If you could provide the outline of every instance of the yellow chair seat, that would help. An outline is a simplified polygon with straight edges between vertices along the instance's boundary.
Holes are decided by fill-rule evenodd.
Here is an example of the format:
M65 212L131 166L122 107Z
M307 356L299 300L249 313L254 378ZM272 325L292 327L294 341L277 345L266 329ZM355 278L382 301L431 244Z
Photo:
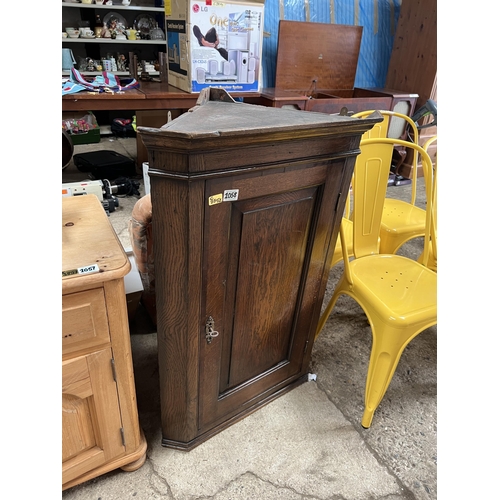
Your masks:
M380 254L394 254L407 241L425 234L426 211L416 206L403 201L390 198L385 198L381 224L380 243Z
M381 315L390 319L389 323L394 327L408 328L423 321L427 323L429 317L437 315L437 301L436 274L423 265L418 267L408 258L395 255L377 255L353 261L350 266L353 279L353 287L347 285L346 293L352 292L354 287L356 296L364 306L369 321L378 321L377 317Z

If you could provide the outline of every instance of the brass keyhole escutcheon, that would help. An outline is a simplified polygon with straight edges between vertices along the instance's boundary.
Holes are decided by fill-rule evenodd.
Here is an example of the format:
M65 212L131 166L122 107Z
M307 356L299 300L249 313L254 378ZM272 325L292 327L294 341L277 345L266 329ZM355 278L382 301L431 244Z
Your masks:
M215 324L213 319L210 315L206 322L205 329L205 337L208 345L209 344L210 344L213 338L218 336L219 332L214 330Z

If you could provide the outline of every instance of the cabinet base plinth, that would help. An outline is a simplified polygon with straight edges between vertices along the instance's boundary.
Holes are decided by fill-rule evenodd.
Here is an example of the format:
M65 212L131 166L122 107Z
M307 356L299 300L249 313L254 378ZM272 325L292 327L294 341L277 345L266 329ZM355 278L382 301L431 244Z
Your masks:
M144 464L146 460L147 442L141 429L141 438L139 446L134 452L108 463L85 474L62 485L62 491L73 487L119 468L127 472L131 472L137 470Z
M161 445L168 448L176 449L182 451L190 451L196 447L232 425L236 423L291 390L308 381L307 373L306 374L301 376L301 377L263 399L254 405L237 414L218 425L201 434L192 440L187 442L180 441L166 437L162 437Z

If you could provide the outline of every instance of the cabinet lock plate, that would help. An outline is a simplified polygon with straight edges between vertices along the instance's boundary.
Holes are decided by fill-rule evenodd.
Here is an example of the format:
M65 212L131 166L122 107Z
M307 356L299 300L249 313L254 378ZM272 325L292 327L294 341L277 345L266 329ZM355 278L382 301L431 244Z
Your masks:
M209 316L206 322L205 327L205 337L208 345L209 344L211 343L213 337L217 337L219 334L219 332L214 330L214 326L215 326L213 318Z

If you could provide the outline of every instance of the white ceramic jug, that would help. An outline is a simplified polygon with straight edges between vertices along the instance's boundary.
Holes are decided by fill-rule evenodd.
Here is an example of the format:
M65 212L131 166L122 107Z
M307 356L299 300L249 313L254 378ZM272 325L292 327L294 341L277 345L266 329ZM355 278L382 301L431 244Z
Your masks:
M62 70L71 70L76 62L76 61L73 54L71 49L66 48L62 48Z

